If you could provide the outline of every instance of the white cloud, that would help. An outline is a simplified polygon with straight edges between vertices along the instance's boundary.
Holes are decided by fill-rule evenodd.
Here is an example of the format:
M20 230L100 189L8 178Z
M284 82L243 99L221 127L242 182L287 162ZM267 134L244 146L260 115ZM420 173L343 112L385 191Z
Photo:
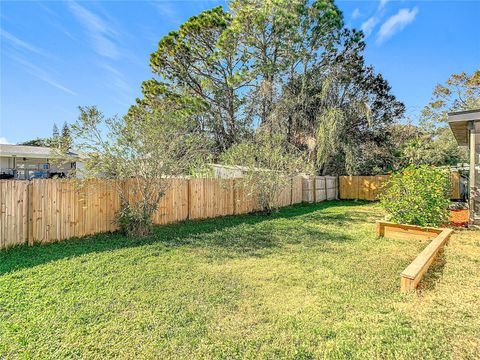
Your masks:
M119 34L102 18L73 1L72 0L69 4L70 9L75 16L86 30L91 39L94 50L100 55L112 59L118 59L120 56L120 52L114 39Z
M105 62L99 62L98 65L104 70L103 73L105 76L104 86L108 87L110 89L111 99L123 107L128 109L135 97L132 87L127 80L123 72L119 70L115 67Z
M45 57L52 58L53 56L47 52L25 41L20 39L12 34L2 29L1 28L0 33L2 38L4 39L14 47L18 49L26 50L33 53L44 56Z
M111 87L119 92L122 92L123 95L128 96L132 95L131 92L132 88L127 82L123 73L106 63L100 63L99 65L110 74L108 83Z
M5 137L0 137L0 144L10 144Z
M373 31L376 25L378 24L379 20L376 16L373 16L361 24L361 29L363 32L365 36L365 38L369 37L370 35Z
M353 12L352 13L351 18L354 19L358 18L361 15L360 12L359 8L355 8Z
M159 12L161 16L166 18L170 23L177 25L181 24L179 12L176 9L171 3L167 2L156 2L154 3Z
M390 0L380 0L379 7L379 9L383 9L385 6L389 1Z
M64 25L62 25L61 18L56 12L52 10L47 6L46 5L39 2L35 2L37 5L49 15L49 21L51 25L55 27L61 32L71 39L75 41L76 39Z
M385 8L386 4L391 0L380 0L377 8L374 14L368 19L361 24L361 29L363 32L365 36L365 38L369 37L377 25L383 17L386 11ZM354 19L354 15L355 16L359 17L360 13L359 8L355 9L352 15L352 19Z
M23 66L23 69L32 75L52 86L58 89L68 93L72 95L78 95L74 91L66 87L59 83L54 79L52 77L47 71L31 63L26 60L16 56L10 55L8 56L13 59L16 63Z
M387 19L382 25L377 35L377 43L380 44L397 33L401 31L409 24L413 22L418 12L418 8L416 7L412 9L403 8L399 10L396 14Z

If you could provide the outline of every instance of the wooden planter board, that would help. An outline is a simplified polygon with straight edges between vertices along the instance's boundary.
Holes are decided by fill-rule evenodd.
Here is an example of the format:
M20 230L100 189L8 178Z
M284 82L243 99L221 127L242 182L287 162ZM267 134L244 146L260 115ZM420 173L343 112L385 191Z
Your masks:
M400 284L401 292L406 293L410 291L415 290L421 280L440 251L447 242L453 232L453 229L444 229L428 227L422 227L411 225L397 224L389 222L377 221L376 235L396 239L409 239L432 240L427 246L415 259L407 268L402 271Z

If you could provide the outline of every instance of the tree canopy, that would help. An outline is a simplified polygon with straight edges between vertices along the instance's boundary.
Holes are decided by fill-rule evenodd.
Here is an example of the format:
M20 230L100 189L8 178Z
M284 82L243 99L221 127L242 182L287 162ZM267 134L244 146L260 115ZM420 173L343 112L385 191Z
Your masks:
M181 113L186 113L193 128L205 134L215 159L221 159L221 154L236 144L257 141L255 133L261 130L273 137L279 134L289 144L304 152L318 174L380 174L411 164L453 165L464 160L466 155L458 148L445 122L447 112L480 107L480 69L470 75L463 72L453 75L443 84L436 86L431 100L422 111L417 125L400 125L406 108L394 95L388 81L370 65L366 64L364 57L365 44L363 32L344 27L343 15L332 0L233 0L225 8L217 7L194 16L159 41L158 48L151 54L150 63L154 77L144 82L142 86L143 96L129 112L133 113L141 108L150 112L162 102L173 103Z
M480 69L475 71L470 75L464 72L453 74L442 84L436 85L433 91L431 100L422 110L418 128L415 134L401 145L401 163L406 164L418 165L422 164L439 165L455 165L468 162L467 149L459 147L447 123L448 112L471 110L480 108Z
M142 83L143 96L130 110L130 115L141 108L150 111L164 101L176 104L179 110L186 112L195 128L206 134L215 158L235 144L254 140L256 130L263 127L272 137L277 133L286 138L288 143L306 152L319 173L358 173L363 165L357 160L367 158L372 149L381 149L385 140L382 130L402 116L404 107L392 94L387 81L370 66L366 65L363 56L365 45L362 32L345 28L342 14L332 0L234 0L229 3L228 8L217 7L190 18L176 30L160 39L157 50L151 54L150 64L154 77ZM384 163L370 165L380 171L385 168ZM375 162L374 156L365 162Z

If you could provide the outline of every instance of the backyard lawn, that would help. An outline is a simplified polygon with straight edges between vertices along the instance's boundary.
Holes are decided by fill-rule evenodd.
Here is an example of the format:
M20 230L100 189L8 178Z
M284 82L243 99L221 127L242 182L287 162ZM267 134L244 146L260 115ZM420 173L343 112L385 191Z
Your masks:
M359 202L326 202L315 205L300 205L286 208L271 216L249 215L183 223L156 228L154 237L134 241L115 234L106 234L44 246L14 248L0 253L0 358L235 358L390 358L399 359L480 358L480 232L459 231L455 234L417 293L402 295L399 291L399 274L425 246L425 241L376 239L374 222L384 215L378 205Z

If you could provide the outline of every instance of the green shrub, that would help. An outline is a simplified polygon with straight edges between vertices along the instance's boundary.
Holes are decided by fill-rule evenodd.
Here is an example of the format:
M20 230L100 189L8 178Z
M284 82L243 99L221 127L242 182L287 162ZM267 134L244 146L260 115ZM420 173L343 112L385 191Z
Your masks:
M449 199L451 188L450 172L448 170L440 169L427 165L417 166L411 165L398 172L391 175L386 183L380 196L381 204L389 215L391 221L399 223L411 224L423 226L437 226L444 224L448 221L448 208L450 201Z
M156 210L150 211L150 209L145 209L141 206L133 206L127 202L123 202L120 209L116 214L115 222L119 227L121 232L130 237L144 237L150 235L152 231L153 223L151 217L151 213Z

